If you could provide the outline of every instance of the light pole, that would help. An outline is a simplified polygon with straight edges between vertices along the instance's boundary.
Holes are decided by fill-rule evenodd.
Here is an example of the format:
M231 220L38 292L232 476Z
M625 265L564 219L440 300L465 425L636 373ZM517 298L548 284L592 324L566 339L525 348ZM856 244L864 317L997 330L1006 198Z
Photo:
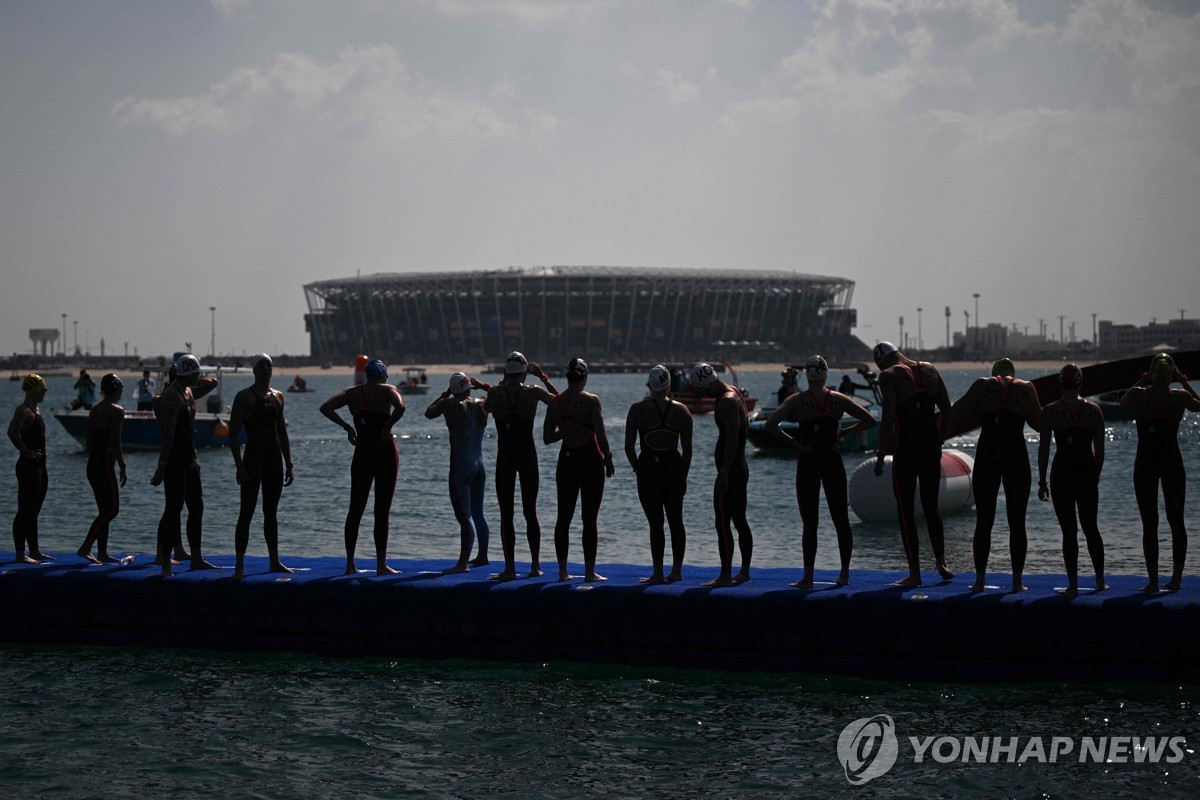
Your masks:
M918 317L918 333L916 350L920 351L923 350L922 333L922 307L917 307Z
M215 306L210 306L210 357L215 359Z
M946 340L947 358L949 358L950 342L951 342L950 331L951 310L949 306L945 306L946 335Z
M899 335L900 346L902 349L906 349L904 338L904 317L900 315L899 319L899 323L900 337Z
M1098 359L1099 349L1097 327L1097 314L1092 312L1093 330L1092 343L1093 351Z
M78 353L78 344L77 327L78 323L77 319L72 321L73 327L73 342L74 346L73 349L74 353Z
M974 293L973 296L975 303L975 311L974 320L975 318L974 338L976 349L978 349L979 339L979 329L980 325L979 316L979 303L980 293Z

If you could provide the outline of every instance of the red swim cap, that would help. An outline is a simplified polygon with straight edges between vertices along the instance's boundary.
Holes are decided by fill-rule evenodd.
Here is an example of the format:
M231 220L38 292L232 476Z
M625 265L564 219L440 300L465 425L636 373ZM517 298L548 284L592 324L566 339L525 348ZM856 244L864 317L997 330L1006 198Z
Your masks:
M1081 368L1076 363L1067 363L1060 371L1059 376L1060 382L1063 387L1077 389L1081 386L1083 375Z

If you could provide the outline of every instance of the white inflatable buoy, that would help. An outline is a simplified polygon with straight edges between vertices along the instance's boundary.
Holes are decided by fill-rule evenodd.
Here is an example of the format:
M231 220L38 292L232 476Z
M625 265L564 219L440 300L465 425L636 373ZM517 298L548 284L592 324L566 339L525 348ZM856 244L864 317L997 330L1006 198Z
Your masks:
M899 521L892 481L892 456L885 456L882 476L874 475L875 458L864 460L851 474L848 489L850 507L861 520L871 522ZM972 476L974 460L970 454L954 450L943 450L941 458L941 476L938 506L940 512L944 514L965 510L973 505ZM916 514L920 517L923 513L918 496L915 500Z

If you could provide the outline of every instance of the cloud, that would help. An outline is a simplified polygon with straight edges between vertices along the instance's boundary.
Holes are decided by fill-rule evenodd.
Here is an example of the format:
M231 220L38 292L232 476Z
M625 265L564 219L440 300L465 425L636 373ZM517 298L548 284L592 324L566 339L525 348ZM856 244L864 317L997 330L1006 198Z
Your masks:
M665 69L660 69L654 83L657 88L661 89L668 102L674 105L681 105L694 102L699 94L699 87L687 81L675 72Z
M251 0L209 0L215 11L223 18L230 18L244 9L249 7Z
M572 18L584 18L608 4L599 0L490 0L484 3L477 0L432 0L432 5L441 15L449 17L462 17L484 15L501 16L532 24L545 24Z

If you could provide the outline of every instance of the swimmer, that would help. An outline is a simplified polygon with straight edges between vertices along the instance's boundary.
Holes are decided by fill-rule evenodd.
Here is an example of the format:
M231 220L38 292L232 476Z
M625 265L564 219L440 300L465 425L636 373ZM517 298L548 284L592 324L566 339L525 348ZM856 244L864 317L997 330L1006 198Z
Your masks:
M484 408L493 416L497 433L497 450L495 468L495 489L501 514L500 533L505 562L504 570L490 577L495 580L516 579L515 554L515 495L518 475L521 483L521 501L531 562L528 577L541 577L540 553L541 531L536 509L539 486L538 455L533 433L539 403L549 405L557 393L549 378L537 363L529 362L521 352L513 351L506 359L504 379L488 390ZM532 375L542 381L545 387L524 384L527 375Z
M577 501L582 499L583 546L585 567L585 583L608 580L595 572L598 544L598 515L603 496L605 480L612 477L615 471L611 450L605 431L600 398L586 391L588 364L581 358L571 358L566 370L568 388L558 395L547 410L543 427L543 442L547 445L561 441L556 474L558 509L555 531L555 547L559 570L558 581L569 581L568 566L569 532Z
M1000 486L1004 486L1012 568L1011 592L1024 592L1023 572L1027 551L1026 513L1031 487L1031 472L1024 430L1027 424L1040 432L1041 406L1034 384L1015 378L1015 366L1011 359L1001 358L993 364L990 378L978 378L952 407L950 417L951 421L973 414L979 414L981 424L972 481L976 508L976 522L973 545L976 580L970 587L973 592L983 591Z
M882 476L885 454L893 454L892 478L909 575L894 584L908 588L922 586L918 536L913 498L919 482L921 506L925 514L937 572L946 581L955 575L946 565L944 547L944 528L938 507L943 427L951 409L947 391L938 371L930 363L911 360L886 340L874 347L874 359L880 371L878 383L882 398L882 414L879 449L874 470L876 476Z
M41 375L31 373L25 377L21 387L26 398L15 409L8 428L8 437L20 454L15 469L17 481L17 511L12 523L16 563L34 564L53 560L53 556L41 553L38 541L38 517L47 493L48 477L46 466L45 423L38 405L45 399L48 387Z
M460 552L456 565L444 571L448 575L468 572L471 566L484 566L488 564L489 527L483 514L483 499L486 477L482 448L483 438L488 416L483 399L471 398L472 388L490 389L491 387L457 371L450 378L448 390L439 395L424 412L427 419L444 418L449 433L450 447L449 492L452 508L460 527ZM477 536L480 544L477 558L468 561Z
M704 396L716 399L714 418L719 432L714 455L718 474L714 483L713 502L721 570L718 577L701 585L713 587L729 586L750 580L750 567L753 550L753 535L746 517L749 474L745 454L748 421L745 403L741 392L718 378L712 366L706 363L693 365L689 379L693 390ZM737 528L741 565L737 575L731 574L734 544L732 528Z
M1099 406L1081 396L1082 371L1076 364L1068 363L1059 371L1062 398L1043 407L1038 462L1038 497L1040 501L1051 500L1063 534L1063 552L1068 584L1063 593L1069 595L1078 594L1077 562L1078 558L1077 530L1082 528L1096 577L1096 592L1109 589L1105 581L1103 542L1098 527L1098 485L1105 454L1105 426L1103 413ZM1048 485L1045 479L1052 436L1057 446Z
M387 368L383 361L375 359L367 361L362 370L365 382L358 383L330 397L320 408L321 413L346 431L348 441L355 449L351 465L350 503L344 531L347 560L344 575L357 574L354 558L359 526L374 483L374 542L376 550L376 575L398 574L386 562L391 507L398 474L398 455L391 429L405 413L404 402L397 388L387 383ZM353 426L345 422L336 409L350 405L353 415Z
M650 394L632 405L627 415L624 450L636 478L639 499L648 521L653 569L651 576L640 579L639 583L656 584L680 581L686 542L686 534L683 516L683 504L692 457L693 419L687 407L669 397L672 380L671 372L661 364L650 369L647 384ZM671 532L672 566L670 573L664 576L665 541L664 516ZM640 438L640 455L635 447Z
M873 416L850 397L827 388L828 364L822 356L814 355L807 360L804 368L809 390L789 396L781 406L773 412L766 425L766 431L797 453L796 494L803 526L802 543L804 574L801 579L788 585L802 589L812 588L816 552L820 493L823 488L837 535L840 558L840 571L835 584L840 587L849 584L849 566L853 548L853 534L848 514L847 480L839 444L842 437L877 425ZM793 437L779 427L781 422L795 422L797 435ZM857 421L847 428L840 427L840 420L847 413Z
M1187 480L1177 434L1185 411L1200 412L1200 398L1168 354L1160 353L1153 357L1149 373L1143 373L1122 396L1121 405L1133 411L1138 437L1133 476L1134 488L1143 530L1143 547L1148 573L1148 583L1140 590L1150 592L1158 591L1158 488L1161 484L1166 515L1172 537L1172 577L1161 588L1168 591L1180 591L1187 546L1184 506ZM1181 382L1182 389L1171 389L1173 381Z
M125 412L119 404L123 393L123 383L117 375L111 373L102 377L100 384L102 400L93 407L89 415L86 439L88 458L86 473L96 501L98 513L76 555L95 563L113 563L119 561L108 553L109 524L119 513L119 489L127 483L126 465L122 449L122 430ZM93 543L98 546L97 556L90 554ZM119 479L115 470L119 464Z
M285 400L283 393L271 388L270 383L273 372L273 362L267 354L261 352L250 359L255 382L235 395L229 418L229 444L235 466L237 482L240 488L240 509L235 531L235 579L244 577L244 560L249 541L249 530L261 488L263 504L263 531L269 558L269 573L293 573L279 560L277 511L283 489L291 485L295 477L284 410ZM243 427L246 432L246 447L243 455L240 436Z

